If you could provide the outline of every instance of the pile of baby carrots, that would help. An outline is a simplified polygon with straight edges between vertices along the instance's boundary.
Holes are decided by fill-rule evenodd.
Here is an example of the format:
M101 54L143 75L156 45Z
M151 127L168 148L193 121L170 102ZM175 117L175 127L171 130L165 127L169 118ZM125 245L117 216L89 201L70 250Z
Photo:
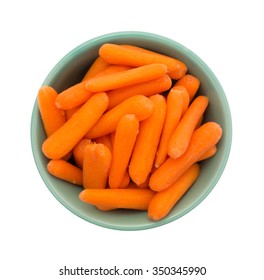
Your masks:
M186 65L175 58L135 46L106 43L100 47L98 56L80 82L59 93L53 88L46 85L41 87L38 94L38 105L47 137L42 146L43 153L49 160L47 167L48 172L56 177L76 185L82 186L79 197L83 202L91 204L103 211L108 211L121 208L147 211L148 217L155 221L164 218L198 178L200 170L199 162L214 156L217 151L217 144L223 134L219 124L213 121L203 122L203 117L209 102L208 97L197 94L200 84L199 79L189 73Z

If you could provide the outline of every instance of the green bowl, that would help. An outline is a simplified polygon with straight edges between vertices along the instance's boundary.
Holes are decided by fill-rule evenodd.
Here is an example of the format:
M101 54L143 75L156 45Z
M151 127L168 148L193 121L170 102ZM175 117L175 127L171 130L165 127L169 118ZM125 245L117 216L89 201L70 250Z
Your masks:
M132 44L156 51L176 58L184 62L188 67L188 72L198 77L201 81L201 85L198 93L209 97L210 103L205 116L205 121L215 121L220 124L223 130L223 135L218 145L218 152L214 157L201 163L201 172L198 179L191 188L177 204L172 210L167 217L157 222L152 221L147 217L147 213L142 211L117 210L105 212L98 210L94 207L79 200L79 194L82 188L74 186L69 183L59 180L48 173L46 167L48 160L42 153L41 148L43 142L46 136L43 127L36 99L36 101L33 109L31 123L31 141L32 149L36 165L41 176L46 185L51 192L63 206L79 217L89 222L103 227L120 230L137 230L148 229L160 226L176 220L189 212L203 201L216 185L224 170L229 156L231 146L232 134L232 126L230 110L226 96L217 78L209 68L198 56L188 49L180 44L168 38L155 34L143 32L118 32L101 36L90 40L82 44L71 51L59 61L44 80L43 85L49 85L55 88L59 92L80 81L93 61L98 55L98 50L101 45L108 42L120 44Z

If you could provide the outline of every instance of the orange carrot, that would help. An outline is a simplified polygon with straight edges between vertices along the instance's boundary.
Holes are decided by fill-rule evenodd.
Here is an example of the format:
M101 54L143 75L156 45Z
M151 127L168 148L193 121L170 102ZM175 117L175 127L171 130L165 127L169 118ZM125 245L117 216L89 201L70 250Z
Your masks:
M96 143L87 145L84 151L83 168L83 185L85 189L89 188L100 189L105 188L106 186L108 176L111 163L112 156L110 151L105 145L101 144L94 144Z
M161 93L167 90L171 87L172 82L169 76L165 75L160 78L146 82L118 89L108 91L109 103L109 105L107 110L111 109L118 104L122 102L128 98L135 95L143 95L148 97L155 94Z
M105 135L104 135L100 137L93 139L94 142L98 144L101 143L99 144L104 144L112 153L112 146L111 135L109 134Z
M150 172L146 180L142 183L138 185L133 182L137 188L144 189L149 188L149 181L151 173Z
M168 158L152 175L150 179L150 188L156 191L161 191L165 189L174 183L192 164L196 163L203 154L214 146L220 139L222 135L222 131L221 126L214 122L208 122L204 124L194 132L188 147L185 153L180 157L176 159Z
M130 182L130 177L128 171L126 170L124 175L122 179L122 181L119 187L120 189L123 188L127 188Z
M87 145L91 144L93 142L89 139L83 138L73 149L73 155L75 163L78 167L82 169L83 167L83 161L84 151Z
M94 95L73 115L68 121L45 140L42 146L42 150L45 156L51 159L59 159L61 158L73 149L73 148L85 135L94 125L102 115L108 105L108 98L106 93L99 93Z
M132 68L128 66L118 65L110 65L104 69L93 77L100 77L111 74L121 72L125 70L128 70Z
M114 146L115 136L116 130L115 130L109 134L111 135L110 136L112 147ZM118 120L118 122L119 122L119 121Z
M174 61L168 61L167 63L168 57L168 55L165 60L164 62L164 55L149 50L132 45L122 45L122 46L136 51L137 52L141 52L149 56L157 55L158 54L159 58L155 58L159 60L157 61L163 61L164 64L168 63L168 68L172 67L176 67L177 64L177 68L174 69L176 70L171 71L168 73L170 77L170 78L175 79L177 80L181 78L186 74L187 70L187 66L181 61L174 59Z
M115 130L120 119L123 115L128 114L135 114L136 118L141 121L147 118L152 114L153 110L153 102L149 98L142 95L137 95L129 98L116 106L104 114L94 126L86 135L86 137L91 139L95 138L111 133Z
M99 205L95 205L98 210L103 211L109 211L114 210L117 208L110 207Z
M82 82L76 84L68 88L60 93L57 97L55 103L57 107L61 109L68 110L83 104L84 103L94 94L92 92L87 90L86 85L86 81L82 81Z
M125 175L128 165L132 152L135 143L139 128L139 122L134 115L128 114L122 117L118 123L116 130L115 137L112 154L112 161L110 170L109 175L109 182L110 188L119 188Z
M155 63L157 64L152 64L126 70L119 72L106 75L99 77L95 77L88 80L86 84L86 88L90 91L95 92L106 91L110 90L124 87L156 79L161 77L167 73L167 66L163 64L159 64Z
M183 88L178 89L172 88L167 96L167 106L166 115L162 132L157 152L155 160L155 166L157 167L159 166L166 160L168 151L168 143L171 136L173 132L176 128L180 120L182 114L183 104L183 91L187 89Z
M190 101L189 94L185 87L177 85L173 85L175 86L171 89L176 91L180 91L183 99L183 104L181 117L183 117L183 116L187 110L190 104Z
M168 145L168 152L169 156L175 159L181 156L186 150L189 144L192 134L196 127L208 104L208 98L205 96L198 96L192 103L186 112L171 136Z
M65 110L66 114L66 119L69 120L72 115L80 109L82 105L80 105L71 109Z
M56 160L50 160L47 165L47 169L49 173L58 178L71 183L74 184L82 186L83 182L83 177L82 170L74 165L64 160L60 159Z
M95 60L88 70L83 78L83 81L87 80L93 77L98 74L98 73L102 71L109 66L109 63L108 63L99 56Z
M155 193L151 190L147 189L134 189L129 188L125 189L86 189L81 192L79 196L82 201L96 206L99 205L102 207L110 209L117 208L131 209L142 210L147 210L150 201Z
M132 180L138 185L139 185L145 182L152 168L160 137L163 125L165 119L166 109L166 103L165 98L161 95L157 94L152 96L149 98L153 103L154 107L154 111L152 115L147 119L141 122L139 132L135 146L132 155L129 167L129 173Z
M56 90L49 86L42 86L39 91L38 94L38 104L40 112L41 117L46 135L49 136L53 133L66 122L66 116L64 111L60 109L58 109L55 105L55 100L58 95L56 91Z
M185 87L187 90L189 94L190 100L192 100L196 94L199 88L200 84L200 80L196 77L192 75L188 74L187 74L184 76L176 82L176 85L180 85Z
M176 182L166 189L162 191L156 193L150 202L148 209L148 214L149 218L155 221L160 220L166 216L187 191L191 187L198 177L200 169L198 164L194 164L185 172L179 178Z
M125 175L121 184L119 188L119 189L130 188L134 188L132 189L138 188L136 184L134 182L130 181L129 173L126 171ZM117 208L111 207L109 207L100 205L96 205L96 209L97 208L100 210L104 211L108 211L116 209Z
M200 118L195 128L195 129L199 128L202 124L203 123L204 113Z
M61 109L68 110L73 109L85 103L94 93L86 89L87 78L85 80L70 87L65 90L58 95L55 101L56 106ZM129 69L129 67L127 66L121 66L111 65L95 75L94 77L102 77L106 75L108 75L112 73L116 73Z
M143 48L138 47L129 45L105 44L99 49L99 55L109 63L113 64L124 65L132 66L137 67L150 64L157 63L165 64L168 67L169 75L172 74L171 78L178 79L184 75L187 71L186 65L182 62L176 59L153 51L147 50Z
M217 147L215 144L212 148L207 151L200 157L198 161L201 161L209 158L213 156L217 153Z

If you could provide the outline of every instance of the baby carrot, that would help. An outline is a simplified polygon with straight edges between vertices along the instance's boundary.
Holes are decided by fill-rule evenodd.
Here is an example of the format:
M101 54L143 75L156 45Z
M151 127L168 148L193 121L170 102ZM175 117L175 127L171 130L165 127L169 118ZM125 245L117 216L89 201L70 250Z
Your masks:
M122 179L122 181L119 187L120 188L127 188L130 182L130 177L128 171L126 170L124 175Z
M94 144L96 143L87 145L84 151L83 168L83 185L85 189L90 188L101 189L106 187L107 180L111 163L112 156L110 151L105 145L101 144Z
M197 179L200 171L199 164L194 164L185 172L179 178L176 182L166 189L155 194L150 202L148 209L148 217L155 221L160 220L166 216L172 209L175 205L182 197Z
M173 64L172 66L172 61L168 61L168 62L164 60L164 55L160 54L161 53L156 53L152 51L142 48L132 45L121 45L124 47L134 50L138 52L141 52L145 54L150 56L155 54L156 56L157 54L159 55L158 61L163 61L164 64L168 63L168 67L170 70L170 66L173 67L173 66L176 67L175 70L171 71L168 73L171 78L177 80L181 78L186 74L187 70L187 66L181 61L174 59ZM168 58L168 57L169 56L165 57ZM177 64L177 68L176 66Z
M60 93L57 97L55 101L55 103L57 107L62 109L67 110L74 108L85 103L93 94L92 92L87 90L86 85L86 81L82 81L82 82L76 84L68 88Z
M120 72L122 71L131 69L132 68L128 66L118 65L110 65L104 69L93 77L99 77L111 74Z
M69 120L74 113L78 111L81 107L83 105L80 105L71 109L65 110L66 115L66 119Z
M209 158L213 156L217 153L217 146L215 145L207 151L200 157L198 161L201 161Z
M99 56L95 60L88 70L83 78L83 81L87 80L93 77L102 71L109 66L109 63L108 63Z
M55 102L56 98L58 95L55 89L49 86L42 86L39 91L38 94L38 104L40 112L41 117L46 135L49 136L53 133L66 122L66 116L64 110L59 109L55 106Z
M182 91L186 90L187 89L183 88L178 89L172 88L167 96L167 106L166 115L163 128L156 155L155 162L155 166L157 167L161 165L165 160L167 158L168 148L168 143L171 136L173 132L176 128L180 120L182 114L183 104L183 96Z
M146 210L148 209L148 205L155 193L151 190L147 189L141 189L127 188L125 189L86 189L81 192L79 196L81 201L91 204L96 206L99 205L105 209L111 209L122 208L127 209Z
M91 139L95 138L111 133L115 130L120 119L123 115L128 114L135 114L136 118L141 121L147 118L152 114L153 110L153 102L149 98L142 95L137 95L129 98L116 106L104 114L98 121L94 126L86 135L86 137Z
M208 105L208 98L205 96L197 96L191 104L180 121L178 125L172 134L169 141L168 146L168 152L169 156L175 159L181 156L186 150L189 144L192 135L194 130L195 130L196 126Z
M85 103L94 93L86 89L87 78L85 80L70 87L65 90L58 95L55 101L55 103L57 107L62 109L67 110L73 109ZM111 65L106 68L94 76L95 77L102 77L106 75L108 75L112 73L116 73L129 69L129 67L127 66L121 66Z
M107 110L111 109L118 104L122 102L128 98L135 95L143 95L148 97L155 94L161 93L167 90L171 87L172 83L172 82L170 78L167 74L160 78L142 83L118 89L108 91L109 103Z
M68 121L45 140L42 146L42 150L44 154L47 158L53 159L57 159L61 158L73 149L73 148L85 135L94 125L102 115L108 105L108 98L106 93L97 93L90 98Z
M136 143L134 148L129 166L129 173L132 180L138 185L139 185L145 182L152 168L155 156L163 125L165 117L166 111L166 102L164 96L158 94L152 96L149 98L153 103L154 107L154 111L152 115L148 118L140 123L140 127L139 132Z
M114 143L116 130L115 130L109 134L111 135L110 136L112 147L114 146Z
M47 169L49 173L58 178L71 183L74 184L82 186L83 182L83 177L82 170L74 165L64 160L60 159L56 160L50 160L47 165Z
M146 180L142 183L138 185L137 184L133 182L137 188L144 189L149 188L149 181L151 173L150 172Z
M106 75L99 77L95 77L88 80L86 84L86 88L90 91L95 92L106 91L133 85L136 84L141 83L159 78L163 76L167 73L167 69L166 65L156 63L126 70L119 72Z
M189 94L185 87L177 85L174 85L173 90L177 90L181 91L181 93L183 100L182 112L181 117L183 117L183 116L187 110L190 104L190 101Z
M176 82L176 85L180 85L185 87L187 90L189 94L190 100L192 100L196 94L199 88L200 84L200 80L196 77L192 75L188 74L187 74L184 76Z
M98 144L101 143L99 144L104 144L112 153L112 146L111 135L109 134L105 135L104 135L100 137L93 139L94 142Z
M174 58L152 51L142 48L134 46L125 45L125 46L114 44L104 44L99 50L99 55L109 63L114 64L125 65L137 67L150 64L157 63L165 64L168 68L168 72L173 74L174 78L178 79L184 75L187 71L186 65L182 62Z
M82 169L83 167L83 159L84 151L87 145L91 144L93 142L89 139L84 138L79 142L78 142L76 146L72 150L75 163L78 167Z
M109 175L109 182L110 188L118 188L120 187L128 166L128 165L132 152L136 139L139 129L139 122L134 115L128 114L122 117L118 123L116 130L115 137L112 154L112 161L110 170Z
M155 191L161 191L165 189L174 183L192 164L196 163L203 154L214 146L220 139L222 135L222 131L221 126L214 122L207 122L200 127L196 130L194 132L188 147L186 151L182 156L177 159L169 158L153 173L150 179L149 187Z
M200 127L202 125L204 117L204 113L200 118L195 128L196 129Z

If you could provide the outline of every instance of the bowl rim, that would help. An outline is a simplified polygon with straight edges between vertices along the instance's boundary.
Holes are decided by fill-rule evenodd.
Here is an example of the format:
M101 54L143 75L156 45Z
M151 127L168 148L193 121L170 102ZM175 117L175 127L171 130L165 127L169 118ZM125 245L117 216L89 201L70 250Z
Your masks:
M190 59L195 60L199 67L203 68L204 70L214 83L217 89L218 95L223 103L225 104L225 115L228 125L225 134L228 135L228 140L225 149L224 156L213 179L210 183L210 187L196 200L185 209L178 214L166 218L159 221L152 222L145 225L132 226L128 225L113 225L100 221L94 219L84 215L66 202L65 202L63 198L58 195L49 184L49 180L47 179L40 163L39 154L41 151L37 152L39 148L37 146L34 139L34 129L36 126L36 118L34 117L39 111L37 102L37 98L36 98L31 116L30 135L32 153L36 166L41 177L46 186L53 195L64 207L77 216L88 222L98 226L110 229L127 231L144 230L158 227L172 222L182 217L191 211L201 203L206 198L216 185L224 171L230 155L232 143L232 120L230 108L226 95L217 77L205 62L195 53L186 47L174 40L158 34L140 31L121 31L117 32L107 33L90 39L80 44L71 50L58 61L48 74L42 84L42 85L46 85L50 83L57 72L74 57L82 53L86 48L91 48L90 44L96 44L102 41L112 41L118 37L118 39L124 39L133 37L137 37L146 40L150 39L153 40L157 40L163 44L168 44L174 47L190 57Z

